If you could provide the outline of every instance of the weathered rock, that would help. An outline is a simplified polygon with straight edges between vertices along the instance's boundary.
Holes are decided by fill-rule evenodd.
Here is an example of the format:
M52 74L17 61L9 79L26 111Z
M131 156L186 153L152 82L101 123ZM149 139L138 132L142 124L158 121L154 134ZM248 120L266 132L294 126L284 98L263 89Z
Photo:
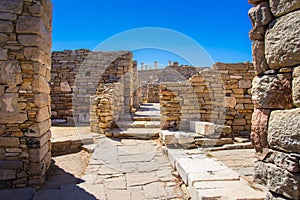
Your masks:
M262 153L264 147L265 149L268 145L267 141L268 131L268 123L270 112L270 110L262 109L254 109L254 111L252 115L252 119L251 124L252 124L251 129L251 141L255 148L256 152Z
M259 41L263 41L265 36L266 30L266 28L262 26L260 27L258 27L253 29L249 32L249 36L252 41L259 40Z
M266 200L286 200L288 199L284 197L275 193L269 191L266 196L265 199Z
M265 50L264 41L255 40L252 44L252 55L254 67L257 76L258 75L259 75L268 70L269 70L269 67L266 61L264 50Z
M21 161L7 161L1 160L0 163L0 169L13 170L15 170L23 167L23 162Z
M292 102L291 76L290 74L279 74L277 75L265 75L260 77L256 76L253 81L252 94L252 99L254 104L256 108L281 109L288 109L293 107Z
M271 191L285 196L292 199L299 199L300 197L300 174L293 174L272 164L269 163L257 162L255 166L254 176L254 180L258 182L258 183L265 184Z
M0 146L3 147L19 147L20 143L20 142L19 138L15 137L0 137Z
M41 18L37 17L27 16L22 16L18 18L16 28L17 33L21 33L34 34L40 35L42 37L48 35L47 30Z
M249 0L247 1L251 4L256 5L264 1L265 0Z
M9 38L6 34L0 33L0 45L2 43L6 43L9 39Z
M23 4L23 0L1 0L0 5L0 11L14 13L20 14L22 12Z
M36 117L35 121L36 119L36 122L41 122L46 120L50 118L50 114L49 107L47 106L45 106L41 108L40 109L37 113Z
M268 64L271 69L276 69L284 67L294 66L295 65L300 64L300 32L298 26L300 23L300 11L295 11L279 18L279 19L273 21L270 25L267 31L265 39L265 54Z
M16 178L16 171L14 170L8 170L10 169L4 170L0 169L0 180L10 180Z
M15 84L13 85L20 84L22 81L21 68L18 62L6 61L0 63L0 83L3 84L8 84L6 85Z
M273 18L273 17L270 11L269 6L267 2L262 2L256 6L251 8L248 13L252 23L253 27L254 28L255 28L268 25L271 21Z
M34 102L37 107L43 107L49 105L50 105L50 96L47 94L35 94L34 97Z
M48 131L51 127L51 120L49 119L46 120L39 123L35 123L32 125L27 129L27 131L26 129L24 134L27 136L38 137L42 135Z
M3 49L1 50L0 51L0 61L4 61L7 60L8 56L7 54L8 50L7 49Z
M274 16L278 17L291 12L299 9L300 7L300 1L298 0L271 0L269 1L271 10Z
M282 151L279 151L268 149L268 151L262 160L263 162L272 163L276 165L278 167L288 170L288 171L296 173L296 172L300 172L300 154L291 153L291 154L280 152Z
M13 31L13 23L8 21L0 20L0 32L5 33L12 33Z
M300 66L296 67L295 66L293 73L292 91L293 98L293 102L295 106L300 107Z
M38 92L48 94L50 93L50 87L48 82L46 78L42 76L38 75L34 75L33 83L32 84L33 90L34 92Z
M300 110L298 107L297 109L287 110L280 110L271 112L269 123L268 138L269 147L281 150L287 152L297 153L300 154Z

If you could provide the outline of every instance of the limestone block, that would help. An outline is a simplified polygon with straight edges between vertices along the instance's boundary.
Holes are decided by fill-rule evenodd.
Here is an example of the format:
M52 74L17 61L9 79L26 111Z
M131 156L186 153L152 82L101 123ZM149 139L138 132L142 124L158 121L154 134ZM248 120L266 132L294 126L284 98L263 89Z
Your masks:
M254 109L254 111L252 115L251 126L251 141L256 151L262 153L263 149L268 147L267 139L268 131L268 123L270 112L270 110L262 109Z
M262 2L256 6L251 8L248 13L253 26L253 28L255 28L268 25L271 21L273 18L273 17L270 11L269 6L267 2Z
M235 97L224 97L224 100L222 104L224 107L234 108L236 106L237 100Z
M50 87L48 82L46 78L42 76L38 75L34 75L33 83L32 84L33 90L34 92L38 92L48 94L50 94Z
M7 49L4 49L0 50L0 61L4 61L8 59L7 52L9 51Z
M17 33L36 34L41 36L42 37L46 36L48 35L48 31L45 26L41 18L37 17L27 16L20 16L17 21L16 29Z
M21 14L23 7L23 0L1 0L0 3L0 11L7 12L15 13L17 14Z
M29 160L32 162L41 162L42 160L50 150L50 143L48 140L48 142L44 144L41 148L31 149L29 149Z
M294 173L300 172L300 154L290 153L283 153L283 152L270 149L268 149L262 161L268 163L272 163L276 165L276 166Z
M265 48L264 41L255 40L252 44L252 53L253 63L256 75L258 75L270 69L266 61L265 55L264 50L265 52Z
M241 80L238 82L239 88L251 88L252 86L252 84L250 80Z
M20 142L19 138L15 137L0 137L0 146L3 147L18 147L20 146Z
M252 41L259 40L259 41L263 41L265 37L266 29L266 28L262 26L262 27L253 28L249 33L249 36Z
M7 170L0 169L0 178L1 182L3 180L8 180L15 179L16 177L16 172L15 170L11 170L7 169Z
M35 120L36 122L40 122L44 121L48 119L50 119L51 114L50 113L49 107L47 106L45 106L41 108L40 109L39 111L38 109Z
M278 167L273 164L260 162L257 162L255 166L254 176L254 180L255 180L260 183L265 184L268 188L270 190L275 193L283 195L291 199L299 199L300 197L300 174L293 174L289 172L288 171Z
M7 34L0 33L0 45L2 43L3 44L7 42L9 40L9 36L5 35Z
M3 33L12 33L13 31L13 23L8 21L0 20L0 32Z
M0 169L9 170L15 170L21 168L23 168L23 162L21 161L13 161L1 160L0 163Z
M68 82L69 81L64 81L66 82L61 82L60 85L60 90L63 92L71 92L72 90Z
M191 121L190 124L190 130L193 131L198 134L206 136L211 135L213 135L215 132L215 125L213 123L197 121Z
M12 84L16 85L17 84L21 84L22 80L21 72L21 68L17 61L14 62L10 61L0 62L0 82L1 84L5 84L9 85Z
M265 39L265 54L268 64L271 69L276 69L284 67L294 66L295 65L300 64L300 45L299 47L300 39L300 31L298 27L300 23L300 10L287 14L272 22L267 31Z
M271 10L274 16L278 17L291 12L299 9L300 7L300 1L298 0L271 0L269 1Z
M37 107L40 107L49 106L51 101L50 99L50 95L46 94L35 94L34 97L34 102Z
M1 96L0 97L0 123L21 123L25 122L28 118L27 119L27 114L21 111L26 107L26 104L24 103L18 103L18 94L16 93L6 93Z
M35 123L29 127L27 131L24 134L29 137L39 137L44 134L49 130L50 130L51 126L51 120L49 119L46 120L39 123Z
M251 4L256 5L264 1L265 0L249 0L247 1Z
M279 74L275 75L265 75L260 77L256 76L253 81L252 94L252 99L254 104L256 108L266 108L273 109L271 108L280 109L288 109L293 107L292 102L291 76L290 74Z
M300 154L300 108L296 108L298 109L286 110L280 110L271 112L269 123L268 138L268 142L270 147L281 150L287 152L292 152Z
M295 66L293 73L292 89L293 95L292 93L293 97L293 102L295 106L300 107L300 66L296 67Z

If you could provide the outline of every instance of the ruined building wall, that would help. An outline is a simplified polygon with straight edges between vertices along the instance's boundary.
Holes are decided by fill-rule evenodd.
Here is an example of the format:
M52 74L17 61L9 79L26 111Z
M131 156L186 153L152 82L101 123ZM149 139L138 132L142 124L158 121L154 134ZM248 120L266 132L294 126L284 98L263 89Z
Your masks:
M24 187L29 185L39 187L44 181L45 174L49 167L51 162L51 144L50 140L51 136L50 129L51 124L50 119L50 87L49 87L51 63L51 43L52 5L50 0L37 0L33 1L23 0L1 0L0 3L0 188L7 187Z
M248 135L249 137L251 126L251 116L253 112L253 105L251 101L251 83L255 74L254 75L253 65L249 63L226 64L220 63L215 63L211 69L204 69L197 74L191 77L189 81L172 83L168 82L161 83L161 91L160 95L161 107L161 129L181 129L185 130L189 129L190 121L204 121L231 126L233 135Z
M124 76L128 76L127 72L132 68L132 53L125 51L111 52L91 51L83 49L78 50L67 50L60 52L52 52L52 66L51 93L52 103L51 105L53 122L62 120L70 124L85 124L90 122L90 97L94 95L98 87L111 83L117 82ZM126 107L130 106L131 93L129 92L126 101L127 103ZM128 82L126 87L132 88L130 87L131 82Z
M253 61L255 70L257 75L253 81L253 100L255 108L252 119L252 127L251 138L256 150L259 161L256 163L254 179L258 182L266 185L269 190L266 199L300 199L300 168L299 164L300 156L300 89L300 31L299 27L300 21L300 1L296 0L289 1L285 0L271 0L267 2L259 0L248 0L255 6L249 10L249 14L253 27L250 33L250 37L253 41L252 46Z

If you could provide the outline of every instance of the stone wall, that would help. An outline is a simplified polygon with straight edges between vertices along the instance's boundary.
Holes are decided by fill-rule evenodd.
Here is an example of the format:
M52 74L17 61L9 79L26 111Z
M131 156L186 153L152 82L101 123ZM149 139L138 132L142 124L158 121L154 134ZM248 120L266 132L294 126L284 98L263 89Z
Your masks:
M91 116L91 120L90 125L92 133L93 132L104 134L108 129L116 127L116 122L119 118L124 112L124 84L120 82L116 83L106 84L99 88L96 95L91 97L91 111L90 109Z
M157 83L151 83L153 84L148 84L147 87L147 102L150 103L159 103L159 97L160 85Z
M300 199L300 168L299 164L300 156L300 106L299 102L300 96L299 84L300 70L300 31L299 27L300 21L300 0L271 0L267 2L259 0L248 0L255 6L249 10L249 14L253 27L250 33L250 37L253 41L252 46L253 61L255 70L257 76L253 79L253 100L255 108L252 119L252 128L251 137L257 153L258 161L255 168L255 180L266 185L269 189L266 199Z
M44 181L45 174L49 167L51 162L51 144L50 140L51 136L50 128L51 124L50 117L50 88L49 84L50 78L51 61L50 56L51 52L52 8L51 0L37 0L33 1L23 0L1 0L0 3L0 188L11 187L40 186Z
M52 52L51 94L52 102L51 106L53 122L67 122L68 124L72 124L76 123L77 125L89 123L90 121L90 97L95 95L98 86L115 82L118 82L122 77L135 75L132 73L126 73L132 69L132 53L125 51L111 52L91 51L83 49L78 50L67 50L60 52ZM130 106L131 99L131 94L129 91L126 98L127 106ZM133 88L132 82L128 82L126 87Z
M204 121L231 126L234 135L250 135L251 123L251 116L253 112L253 105L251 101L251 83L254 75L253 65L249 63L226 64L220 63L215 63L211 69L204 69L189 79L189 81L182 82L168 83L167 82L161 83L161 91L160 95L161 105L161 129L167 129L184 130L189 129L190 121Z

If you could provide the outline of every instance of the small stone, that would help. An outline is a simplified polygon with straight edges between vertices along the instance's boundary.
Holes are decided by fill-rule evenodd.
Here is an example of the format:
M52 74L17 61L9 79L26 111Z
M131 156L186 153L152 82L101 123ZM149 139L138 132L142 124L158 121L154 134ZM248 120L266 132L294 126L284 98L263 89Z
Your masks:
M252 44L252 51L253 63L256 74L257 75L259 75L268 70L269 70L269 67L266 61L265 55L264 50L265 52L265 48L264 41L255 40Z

